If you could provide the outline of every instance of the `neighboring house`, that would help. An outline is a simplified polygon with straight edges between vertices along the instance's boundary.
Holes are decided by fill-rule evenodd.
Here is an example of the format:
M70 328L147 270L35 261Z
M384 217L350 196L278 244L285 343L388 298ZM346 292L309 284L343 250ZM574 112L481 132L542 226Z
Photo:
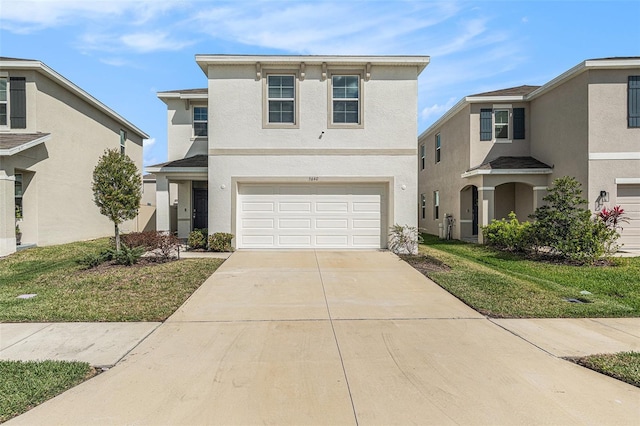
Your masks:
M93 169L106 148L116 148L130 156L140 170L142 166L142 140L149 137L138 128L67 79L40 61L8 58L0 58L0 257L16 251L15 225L19 224L23 244L48 245L105 236L113 232L113 225L94 204L91 186ZM136 219L123 224L123 230L135 230L138 225Z
M184 239L193 228L208 228L209 232L229 232L235 235L234 246L240 248L387 248L389 227L395 223L416 226L417 177L415 171L417 120L417 77L430 61L428 57L398 56L250 56L198 55L195 60L208 78L208 88L159 92L158 97L168 105L168 162L147 168L157 178L157 230L171 230L169 185L174 182L178 186L177 233Z
M419 226L432 234L438 234L447 214L453 217L453 239L482 239L480 227L514 212L524 221L541 204L553 179L567 175L577 178L592 211L598 211L604 206L622 205L630 218L630 223L624 225L621 241L628 248L640 248L640 58L609 58L584 61L541 87L525 86L467 96L420 135L418 140L419 210Z

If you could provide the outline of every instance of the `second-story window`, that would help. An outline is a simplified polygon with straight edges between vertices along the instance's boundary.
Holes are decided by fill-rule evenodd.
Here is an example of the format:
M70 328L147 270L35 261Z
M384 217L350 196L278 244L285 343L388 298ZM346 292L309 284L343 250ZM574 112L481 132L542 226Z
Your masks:
M208 136L208 107L193 107L193 130L194 136Z
M425 169L426 157L426 146L423 144L421 144L420 147L420 170L424 170Z
M636 128L640 127L640 76L628 76L628 127L632 128Z
M435 163L439 163L441 159L441 135L442 134L438 133L435 136Z
M121 155L124 155L125 154L127 135L126 131L121 129L120 132L120 151Z
M8 126L7 113L7 77L0 77L0 126Z
M495 139L509 139L509 110L497 110L494 112L495 128Z
M332 75L332 123L337 124L360 124L360 90L359 85L360 79L360 75Z
M295 79L293 75L268 75L267 80L268 123L274 123L295 124Z

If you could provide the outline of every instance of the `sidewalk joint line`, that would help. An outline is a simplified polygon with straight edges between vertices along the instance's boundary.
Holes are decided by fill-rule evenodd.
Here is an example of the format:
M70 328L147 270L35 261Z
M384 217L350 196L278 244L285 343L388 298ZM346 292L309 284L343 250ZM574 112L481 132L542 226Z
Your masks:
M540 350L555 358L564 359L562 358L564 357L558 356L536 344L515 332L504 326L496 322L491 318L487 316L487 320L491 323L497 326L526 342Z
M317 255L317 251L314 250L314 255L316 259L317 269L320 277L320 281L322 286L323 294L328 315L330 324L338 352L343 372L344 377L348 392L356 426L359 424L357 415L355 407L348 377L346 371L343 358L337 337L334 326L333 321L328 303L324 282Z

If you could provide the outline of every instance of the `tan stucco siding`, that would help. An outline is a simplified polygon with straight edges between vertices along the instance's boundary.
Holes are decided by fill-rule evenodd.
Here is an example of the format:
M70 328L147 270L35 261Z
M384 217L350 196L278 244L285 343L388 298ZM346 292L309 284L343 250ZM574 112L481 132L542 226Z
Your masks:
M535 158L554 167L551 180L564 176L572 176L582 183L585 190L588 182L588 133L589 125L588 102L588 75L584 73L537 97L531 101L531 132L534 142L531 147L531 155Z
M168 134L168 161L176 160L197 155L206 155L208 147L208 139L205 137L194 137L193 132L193 107L198 106L207 107L207 100L190 101L174 99L165 100L167 106Z
M126 128L94 107L40 73L27 73L29 80L27 84L27 131L51 133L51 138L43 144L10 157L11 166L29 178L24 187L24 218L20 225L23 232L23 241L47 245L111 235L114 226L99 211L94 204L91 188L92 172L105 149L120 149L120 129L127 131L126 153L132 158L140 171L142 166L142 139L131 130ZM122 225L123 231L135 230L138 224L133 220ZM26 75L20 71L12 71L12 75Z

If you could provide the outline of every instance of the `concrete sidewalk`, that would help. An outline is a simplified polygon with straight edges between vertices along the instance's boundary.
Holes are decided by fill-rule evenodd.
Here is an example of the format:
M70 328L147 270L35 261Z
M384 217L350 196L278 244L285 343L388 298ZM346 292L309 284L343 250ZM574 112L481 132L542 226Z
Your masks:
M478 314L390 253L378 252L307 252L239 252L230 257L172 317L139 344L115 367L16 418L7 424L358 424L493 424L589 424L636 425L640 412L640 390L558 358Z
M158 327L161 323L157 322L135 323L0 323L0 360L59 360L88 362L91 366L106 368L112 367Z

